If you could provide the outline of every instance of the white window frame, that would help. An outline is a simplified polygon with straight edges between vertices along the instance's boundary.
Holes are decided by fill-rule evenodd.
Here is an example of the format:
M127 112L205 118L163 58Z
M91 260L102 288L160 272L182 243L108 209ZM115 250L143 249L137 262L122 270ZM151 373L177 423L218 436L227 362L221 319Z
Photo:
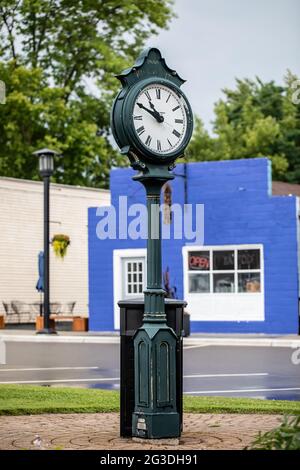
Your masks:
M264 248L262 244L246 244L224 245L192 245L187 245L182 248L183 260L184 286L184 298L188 303L187 310L191 315L191 321L264 321L265 317L264 286ZM188 252L193 251L204 251L245 250L260 249L260 270L238 270L236 265L237 261L237 256L235 256L235 270L230 270L226 271L220 270L202 271L188 270ZM238 272L260 272L260 292L238 292L238 285L237 278ZM212 277L214 272L223 273L235 272L235 292L213 292L213 279ZM189 293L189 274L192 273L210 273L210 292L204 293Z
M125 275L126 277L125 282L125 286L126 296L131 297L129 296L135 297L143 295L143 291L145 286L145 265L142 261L138 261L133 258L129 258L129 259L125 261L126 270L125 271ZM144 264L144 268L142 272L143 276L142 283L142 292L129 292L128 290L129 284L127 276L130 274L133 275L134 271L129 272L128 269L128 265L134 263L138 264L139 263ZM137 287L139 287L141 283L138 279L136 282L132 280L130 284L131 284L132 288L136 283ZM138 269L135 273L139 276L140 272Z
M139 249L119 249L113 250L113 305L114 325L114 329L119 330L120 326L120 310L118 304L119 301L122 300L122 287L123 289L122 281L123 277L122 270L122 263L124 259L131 258L136 258L145 257L145 270L144 283L146 283L146 272L147 252L146 248L141 248Z
M204 295L210 294L217 295L229 294L245 295L247 292L238 292L238 274L243 273L260 273L260 292L251 292L251 294L260 294L263 289L262 283L263 273L263 254L262 245L233 245L217 246L204 246L200 248L198 247L188 246L185 269L187 270L188 278L187 291L189 295L199 294ZM260 269L238 269L238 251L247 249L250 250L255 249L260 251ZM188 270L188 253L191 251L205 251L209 252L210 260L210 270ZM213 268L213 253L217 251L234 251L234 269L226 270L217 270ZM210 285L210 292L189 292L189 274L205 274L209 275ZM214 274L234 274L234 284L235 290L232 292L214 292L214 287L213 283L214 279Z

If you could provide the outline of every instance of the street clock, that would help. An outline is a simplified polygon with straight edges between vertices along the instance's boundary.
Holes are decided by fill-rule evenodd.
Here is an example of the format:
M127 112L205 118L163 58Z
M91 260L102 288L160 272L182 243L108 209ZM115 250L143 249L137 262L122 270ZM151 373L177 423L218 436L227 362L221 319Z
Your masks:
M181 432L180 411L177 398L182 399L180 387L176 387L177 374L181 373L176 363L177 338L173 329L167 325L165 309L165 292L162 283L161 224L160 212L156 210L160 203L161 188L168 181L174 179L175 175L171 171L177 158L182 157L191 137L193 128L193 119L190 104L180 88L184 82L175 71L169 68L158 49L150 48L140 56L133 67L122 72L117 78L121 81L122 87L114 102L111 117L112 132L122 153L128 155L133 168L139 170L132 180L142 183L146 191L148 215L147 259L147 284L144 294L144 307L143 324L134 334L135 402L134 411L132 415L132 436L152 439L179 437Z
M116 77L122 82L122 88L116 98L112 108L111 125L114 137L123 154L127 154L134 168L141 169L148 163L163 165L168 164L183 156L184 151L190 140L193 129L193 118L190 104L180 88L184 82L175 71L168 67L159 50L155 48L149 48L138 59L133 67L124 71Z

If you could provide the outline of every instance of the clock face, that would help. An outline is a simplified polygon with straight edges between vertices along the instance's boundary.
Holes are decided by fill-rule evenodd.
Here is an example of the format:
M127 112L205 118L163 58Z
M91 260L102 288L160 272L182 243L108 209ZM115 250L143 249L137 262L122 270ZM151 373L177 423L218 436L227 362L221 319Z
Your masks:
M142 145L150 151L162 155L167 155L177 151L182 144L187 131L188 111L187 105L184 97L174 91L174 89L165 85L157 83L153 83L144 88L138 95L133 106L133 121L136 134Z

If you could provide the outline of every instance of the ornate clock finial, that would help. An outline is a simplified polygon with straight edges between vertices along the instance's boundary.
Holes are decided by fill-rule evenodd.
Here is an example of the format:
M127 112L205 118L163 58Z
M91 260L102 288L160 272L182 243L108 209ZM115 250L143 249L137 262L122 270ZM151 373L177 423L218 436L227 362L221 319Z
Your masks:
M129 86L144 78L153 76L160 77L169 80L180 87L185 81L179 76L177 72L169 67L166 63L165 59L163 58L159 49L150 47L142 52L133 66L123 71L116 76L121 82L123 87Z

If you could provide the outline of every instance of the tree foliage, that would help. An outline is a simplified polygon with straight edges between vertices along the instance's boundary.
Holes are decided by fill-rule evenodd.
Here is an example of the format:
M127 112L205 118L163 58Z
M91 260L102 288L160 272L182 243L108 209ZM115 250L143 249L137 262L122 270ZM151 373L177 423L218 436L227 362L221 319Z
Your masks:
M204 128L201 120L197 118L193 137L187 152L190 160L200 161L260 157L268 157L272 160L273 178L300 183L300 105L292 103L292 95L294 91L292 84L298 79L289 71L285 78L284 86L278 86L272 81L264 84L258 77L254 80L236 80L236 86L234 90L227 89L223 90L225 97L217 102L215 106L215 118L213 124L214 135L210 136Z
M6 105L0 105L0 175L34 179L38 179L36 156L32 156L33 151L46 146L61 151L64 157L56 160L54 180L58 182L101 187L107 186L110 167L127 163L112 146L109 131L109 116L113 97L120 85L113 76L133 62L149 36L158 32L159 28L166 28L172 17L172 0L60 0L0 0L0 80L5 82L7 92ZM288 71L283 87L272 82L264 83L258 78L254 80L237 80L235 89L224 89L224 98L216 102L212 136L206 131L200 118L196 118L195 131L187 152L190 160L202 161L267 156L273 161L273 178L300 183L300 105L293 104L291 97L296 77Z
M0 175L37 179L37 163L31 152L45 146L54 148L63 152L63 158L57 160L54 178L57 182L95 186L107 186L109 167L122 163L122 159L112 147L109 138L109 115L113 96L119 86L113 75L133 62L148 37L167 25L172 16L172 0L78 0L0 0L0 79L5 82L7 93L6 104L0 107Z

